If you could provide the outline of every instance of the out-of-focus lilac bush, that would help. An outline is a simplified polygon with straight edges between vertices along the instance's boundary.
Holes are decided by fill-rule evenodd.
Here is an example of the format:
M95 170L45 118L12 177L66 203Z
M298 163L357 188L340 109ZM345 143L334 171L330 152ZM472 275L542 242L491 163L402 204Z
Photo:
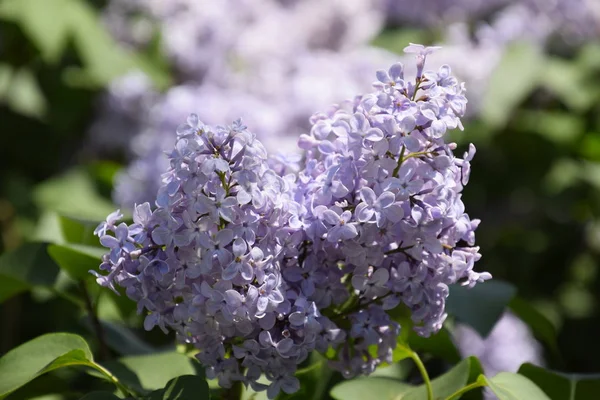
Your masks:
M147 178L156 172L144 170L157 164L156 155L174 145L169 133L186 114L195 109L205 123L216 123L241 117L249 124L269 149L293 153L297 136L309 128L308 117L317 110L366 90L372 71L392 63L394 56L383 50L369 47L368 43L383 27L383 15L377 1L362 0L354 2L321 2L235 1L200 3L191 1L138 3L136 7L115 0L109 7L106 18L108 24L115 27L115 34L130 43L140 46L143 38L138 37L132 14L140 14L138 23L150 30L153 25L163 32L162 43L175 71L177 84L163 93L157 93L147 86L142 97L137 97L141 83L139 74L134 74L115 84L106 96L104 113L92 129L92 140L97 137L107 146L121 147L123 139L141 136L131 141L130 153L134 158L131 170L122 175L115 194L116 201L126 207L151 198L161 182ZM145 113L120 106L125 101L144 105ZM158 161L159 170L165 166L165 158Z
M529 41L542 51L548 38L560 35L571 41L579 41L598 33L599 11L593 2L579 1L577 7L568 7L571 2L559 1L552 4L538 1L516 2L501 0L494 2L469 1L455 2L451 5L434 2L428 9L443 9L444 13L428 13L424 16L415 3L401 1L363 0L350 2L290 1L244 1L198 2L183 0L168 3L112 0L105 14L105 20L117 38L133 46L145 47L158 36L160 46L168 56L175 75L175 86L162 93L155 91L136 72L112 86L104 101L104 110L90 133L95 146L126 149L133 161L131 169L121 175L115 193L115 202L127 208L152 197L161 182L148 178L166 165L165 157L155 157L174 143L167 133L188 112L194 109L207 124L243 117L268 148L284 152L294 151L295 138L308 128L308 117L317 110L366 90L370 71L391 64L396 57L383 50L371 47L369 43L384 27L386 21L414 25L423 25L439 30L445 49L431 57L432 64L450 60L458 77L467 83L472 101L471 114L478 113L491 76L508 46L517 41ZM478 22L482 16L489 17L488 22Z
M542 346L534 337L529 327L514 314L506 312L498 321L488 336L484 338L472 328L467 325L459 324L455 327L454 337L462 357L474 356L478 358L486 374L494 376L501 372L517 372L522 364L529 363L540 366L544 365L542 354ZM495 395L489 391L485 393L485 399L498 399Z

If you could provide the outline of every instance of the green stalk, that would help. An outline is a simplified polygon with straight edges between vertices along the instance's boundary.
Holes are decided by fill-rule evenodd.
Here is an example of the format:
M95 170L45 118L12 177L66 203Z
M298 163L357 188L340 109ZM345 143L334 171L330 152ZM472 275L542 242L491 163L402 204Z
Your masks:
M417 353L412 350L410 357L415 363L424 381L427 391L427 396L428 400L433 400L434 398L433 394L433 390L429 376L425 367L423 363Z
M446 398L446 400L453 400L458 398L465 393L471 390L481 387L486 386L485 383L482 382L478 380L478 381L472 383L462 388L456 392Z
M93 367L104 375L121 391L124 396L129 396L137 398L136 393L128 388L119 381L113 374L98 363L93 363Z

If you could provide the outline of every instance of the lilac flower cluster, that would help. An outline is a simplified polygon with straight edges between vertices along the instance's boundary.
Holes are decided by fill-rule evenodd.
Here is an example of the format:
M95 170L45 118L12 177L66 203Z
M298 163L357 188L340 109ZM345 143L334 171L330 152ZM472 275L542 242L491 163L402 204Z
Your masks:
M387 71L378 71L375 91L312 117L310 134L301 135L298 145L306 151L304 159L268 158L266 149L239 120L228 126L206 126L193 113L177 131L177 141L169 156L170 164L157 195L154 211L148 202L135 207L133 225L119 223L119 212L112 214L95 231L109 251L100 268L109 274L95 273L101 285L114 288L115 283L125 288L127 295L138 303L138 312L147 312L144 327L176 331L180 340L194 345L209 377L218 379L221 387L230 387L235 380L275 397L281 390L291 394L299 388L295 369L313 351L332 354L329 363L347 377L371 373L381 362L389 362L401 327L386 312L404 303L411 311L416 331L425 337L440 329L446 317L445 304L449 284L457 283L472 286L491 277L488 273L478 273L472 270L480 255L474 244L474 232L479 222L468 217L459 194L468 180L474 149L473 145L461 160L453 155L454 144L444 143L446 131L460 127L466 104L463 88L444 65L437 71L424 71L425 59L434 49L412 44L404 50L417 55L417 77L405 80L403 65L395 64ZM270 384L257 382L264 375Z

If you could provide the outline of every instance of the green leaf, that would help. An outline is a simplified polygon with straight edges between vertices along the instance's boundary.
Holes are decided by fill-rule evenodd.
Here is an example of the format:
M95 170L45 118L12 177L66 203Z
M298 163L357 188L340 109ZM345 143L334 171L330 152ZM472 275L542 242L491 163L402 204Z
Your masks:
M46 181L36 187L33 194L34 200L37 206L43 209L57 212L58 214L85 219L101 221L105 219L107 215L114 211L114 206L110 201L100 196L93 184L92 180L88 173L80 169L74 169L63 175Z
M565 112L541 110L520 110L517 115L516 122L522 130L526 130L531 131L543 137L556 145L566 145L574 143L582 134L585 128L584 121L580 116Z
M164 389L152 392L148 400L208 400L210 397L209 388L206 380L201 377L190 375L184 375L173 379L168 382Z
M387 30L383 32L372 41L373 46L381 48L400 54L404 54L403 49L410 43L424 43L428 42L431 36L430 33L424 30L412 29L404 29Z
M334 399L341 400L361 400L370 399L387 400L400 399L399 395L409 392L414 386L392 379L380 377L372 377L368 378L359 378L342 382L333 387L330 394Z
M81 349L74 349L56 358L42 369L43 370L38 371L38 376L39 375L64 367L81 365L90 366L90 360L92 360L92 354L86 354L86 351Z
M527 363L522 365L518 372L529 379L545 392L551 400L584 400L596 398L600 392L600 375L565 374L552 371Z
M473 357L468 358L463 360L447 372L444 374L431 381L434 395L438 398L444 398L449 396L468 384L471 371L471 365ZM425 385L420 385L401 396L396 398L399 400L419 400L427 398L427 391Z
M550 400L550 398L537 386L530 380L524 376L514 373L502 372L491 378L484 377L487 385L493 393L497 396L499 400Z
M135 65L133 58L119 46L110 36L104 27L99 23L99 19L92 7L87 3L80 1L71 1L69 8L69 13L71 21L71 28L75 44L85 66L84 72L95 85L102 86L108 84L114 79L133 69Z
M109 392L101 391L95 391L97 392L92 392L88 394L81 398L79 399L82 400L120 400L120 398Z
M415 351L428 353L434 356L439 357L450 363L458 363L462 358L455 345L448 330L444 327L435 334L427 338L420 336L413 331L412 330L408 340L408 342L411 348Z
M503 313L509 303L516 293L516 288L511 284L498 280L492 280L471 288L465 286L455 285L450 286L450 293L447 302L446 309L449 314L454 316L460 321L474 328L483 337L487 336Z
M597 132L588 132L582 139L579 145L579 152L583 158L589 161L600 162L600 134Z
M146 355L124 357L116 361L110 361L105 363L106 368L110 370L121 381L135 390L141 392L146 392L164 388L168 382L172 379L182 375L195 375L195 370L192 363L193 361L185 355L174 352L165 352Z
M0 399L5 397L12 392L28 383L40 375L58 368L77 365L90 367L99 371L110 380L114 382L110 374L100 366L94 363L92 354L85 340L79 336L66 333L54 333L41 336L23 344L5 354L0 360Z
M507 48L500 62L494 71L490 79L488 89L482 105L481 116L489 125L498 128L506 124L515 108L536 88L540 78L539 67L544 61L538 48L526 42L518 42Z
M59 214L58 218L61 230L64 238L66 242L76 244L100 247L99 239L93 232L100 222L68 217Z
M401 326L401 332L398 338L398 344L408 345L409 348L419 352L425 352L441 358L453 364L458 363L462 359L447 329L443 327L439 332L427 338L423 338L416 333L413 328L414 325L411 319L411 312L404 306L399 306L390 311L390 315L394 321L398 322ZM393 358L395 362L401 360L396 353ZM395 353L401 351L400 346L395 349Z
M95 180L108 189L112 189L113 184L118 173L124 166L113 161L103 160L94 162L88 165L88 169Z
M557 355L559 355L556 330L553 324L542 314L527 302L516 295L509 303L509 307L513 313L529 326L535 336L544 343Z
M103 327L107 344L110 348L114 350L118 353L125 356L136 355L141 355L154 353L158 350L142 340L132 331L126 325L101 320L100 322ZM94 331L92 326L88 318L82 319L82 323L90 332Z
M101 248L88 246L71 244L67 245L62 245L50 244L48 247L48 253L52 258L69 276L75 280L84 280L93 277L88 271L97 269L101 262L101 257L107 252Z
M37 240L61 245L70 244L82 245L102 248L98 238L93 232L100 222L76 218L58 214L52 211L46 211L41 217L34 235Z
M17 294L37 286L52 287L57 279L59 269L46 252L46 244L42 243L28 243L15 250L1 255L0 258L0 303Z
M406 379L411 370L413 369L414 365L411 360L402 360L402 361L389 365L382 365L378 366L374 372L369 376L374 377L380 377L392 379L402 380Z
M50 393L53 394L66 394L72 390L71 386L66 380L61 377L57 376L59 374L47 374L38 377L26 385L11 393L8 398L10 400L39 398Z
M600 92L600 88L595 82L583 64L562 60L556 57L547 59L542 70L541 79L541 84L556 96L570 108L575 111L583 112L597 102L596 101Z
M72 40L83 64L83 68L71 68L66 70L65 77L68 84L91 87L102 87L131 70L137 69L144 71L157 86L165 88L169 83L170 79L166 68L156 65L143 55L132 54L119 45L109 34L103 26L97 13L88 2L81 0L5 0L0 5L0 18L13 21L19 25L34 45L39 49L42 56L48 63L55 63L60 60L68 42Z
M295 393L290 395L283 393L278 397L278 400L321 400L326 393L333 375L333 371L327 367L327 359L315 351L310 356L310 360L311 364L306 368L296 372L296 376L300 381L300 389Z
M0 65L1 84L0 85L0 102L4 102L15 111L24 115L34 118L42 118L46 112L47 106L45 98L32 72L28 68L23 68L16 70L9 66Z
M70 0L6 0L0 3L0 18L11 20L18 23L34 44L36 45L47 62L56 62L62 53L68 38L70 27L68 8L71 2Z

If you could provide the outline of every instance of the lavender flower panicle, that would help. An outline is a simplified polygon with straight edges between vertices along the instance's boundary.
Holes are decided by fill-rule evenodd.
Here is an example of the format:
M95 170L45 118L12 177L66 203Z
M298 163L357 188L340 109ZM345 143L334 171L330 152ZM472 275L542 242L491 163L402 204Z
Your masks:
M460 160L451 153L456 145L443 142L446 131L458 127L466 105L463 88L444 65L437 72L424 70L426 57L434 49L412 44L406 50L417 54L418 78L405 80L402 64L395 64L387 71L378 71L375 91L311 118L312 130L299 138L299 146L306 151L304 159L269 158L264 147L239 119L229 126L205 126L194 113L177 130L177 141L169 156L169 166L157 195L154 211L148 203L135 206L134 224L117 223L122 215L114 212L96 230L102 244L110 249L101 266L109 275L96 274L99 285L124 287L128 296L138 303L138 312L146 312L145 329L175 330L180 340L194 345L209 378L217 378L223 388L239 381L274 398L281 390L291 394L300 388L295 369L313 350L336 353L329 363L346 377L371 373L381 362L390 362L400 327L386 311L403 303L411 310L417 333L426 336L439 330L446 318L445 305L449 285L458 282L471 286L490 278L490 273L474 273L473 264L481 257L474 245L474 232L479 222L466 215L460 194L468 179L474 146ZM262 375L268 379L269 385L257 382Z

